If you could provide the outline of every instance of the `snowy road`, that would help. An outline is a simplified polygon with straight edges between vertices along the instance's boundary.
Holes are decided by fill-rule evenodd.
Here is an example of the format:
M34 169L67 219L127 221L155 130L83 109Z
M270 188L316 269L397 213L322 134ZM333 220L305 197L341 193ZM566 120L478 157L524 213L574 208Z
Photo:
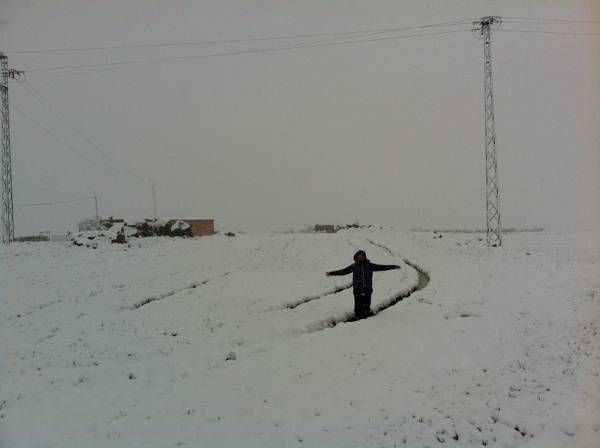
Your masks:
M44 243L15 245L0 252L1 269L0 447L134 447L431 446L550 446L593 447L600 430L598 411L600 267L598 240L594 235L508 234L504 250L483 249L477 235L449 235L433 240L431 234L366 229L330 235L295 234L219 236L190 240L151 239L135 241L129 249L105 245L96 250ZM350 323L353 301L348 277L324 277L325 271L346 267L359 247L376 263L401 264L402 270L374 273L373 309L382 311L372 318ZM425 268L432 277L424 290L425 276L406 263ZM410 298L385 309L393 301L412 292Z

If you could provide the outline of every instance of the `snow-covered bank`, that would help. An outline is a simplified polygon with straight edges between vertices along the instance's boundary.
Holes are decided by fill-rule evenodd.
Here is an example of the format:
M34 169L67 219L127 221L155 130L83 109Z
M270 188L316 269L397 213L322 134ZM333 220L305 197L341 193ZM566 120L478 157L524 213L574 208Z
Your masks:
M0 329L2 356L0 363L0 447L55 447L297 446L561 446L592 447L600 437L598 415L598 334L600 290L600 240L591 235L510 234L503 249L487 250L474 235L448 235L434 240L428 233L359 230L330 235L245 235L232 238L216 236L192 240L146 239L128 248L106 246L93 251L54 243L19 244L2 250ZM363 247L374 262L401 264L402 270L375 273L373 308L417 284L419 275L403 259L424 269L432 276L427 287L369 319L314 331L322 321L352 312L353 300L347 277L325 278L324 272L350 265L355 249Z

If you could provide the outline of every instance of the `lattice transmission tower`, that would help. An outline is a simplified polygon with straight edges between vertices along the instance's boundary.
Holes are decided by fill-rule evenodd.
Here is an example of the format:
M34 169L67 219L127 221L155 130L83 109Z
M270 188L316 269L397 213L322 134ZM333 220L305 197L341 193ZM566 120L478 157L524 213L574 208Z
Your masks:
M2 242L5 244L11 243L14 239L14 223L13 202L12 179L12 168L10 142L9 111L8 96L8 85L9 73L7 57L0 52L0 84L1 118L1 140L2 144L1 165L1 177L2 189L1 193L2 201L1 207L2 229Z
M502 243L502 236L500 214L500 204L498 174L498 169L496 155L496 139L494 109L491 40L491 31L492 27L501 25L501 18L494 15L482 18L473 24L473 30L483 42L484 58L484 111L485 145L486 192L487 246L492 247L500 247Z
M12 171L9 116L9 108L8 91L9 79L16 79L21 76L24 72L8 68L8 61L6 55L0 52L0 82L1 134L2 149L1 160L1 185L2 189L1 194L2 202L1 206L2 230L2 243L8 244L14 241L14 213L13 194Z

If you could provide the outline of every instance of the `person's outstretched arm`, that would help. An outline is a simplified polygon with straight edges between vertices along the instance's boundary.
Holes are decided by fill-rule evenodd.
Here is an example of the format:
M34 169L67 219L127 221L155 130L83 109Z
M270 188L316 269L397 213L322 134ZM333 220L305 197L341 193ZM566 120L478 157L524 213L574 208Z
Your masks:
M400 266L398 265L382 265L371 263L371 264L373 271L383 271L396 269L400 269Z
M327 272L326 271L326 275L327 277L332 276L339 276L346 275L352 272L352 269L353 265L349 265L349 266L343 269Z

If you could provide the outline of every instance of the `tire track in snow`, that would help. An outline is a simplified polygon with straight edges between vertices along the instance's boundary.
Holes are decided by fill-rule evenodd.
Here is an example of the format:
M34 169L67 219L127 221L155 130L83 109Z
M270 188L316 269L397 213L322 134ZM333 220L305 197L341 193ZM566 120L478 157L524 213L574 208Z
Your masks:
M352 287L352 281L343 285L337 286L324 292L320 294L316 294L304 297L300 299L285 303L284 303L282 307L278 307L270 310L285 309L293 309L303 304L329 296L346 290ZM357 247L348 237L347 242L351 247L356 249Z
M146 297L130 306L121 307L120 311L127 310L136 310L151 303L162 300L184 291L194 289L204 285L214 280L230 275L230 271L223 274L203 280L199 282L193 282L187 286L175 289L158 295ZM278 238L274 238L248 251L245 256L258 253L267 245L279 239Z
M379 243L377 243L372 240L368 238L363 238L372 245L376 246L384 250L388 255L396 257L398 256L395 254L387 247ZM401 258L402 257L397 257L399 258Z
M373 317L388 308L394 305L413 294L415 292L421 290L427 286L430 280L430 274L424 269L415 263L403 258L403 262L417 271L418 275L418 283L403 290L373 307L371 315L365 318L366 319ZM351 310L337 316L332 316L318 321L308 326L306 332L310 333L328 328L332 328L341 323L353 322L358 320ZM382 249L391 256L398 257L389 248L373 241L367 238L364 239L370 243Z
M254 251L258 253L268 244L273 243L277 243L282 242L282 247L276 252L282 256L292 243L298 238L294 235L291 239L286 240L286 236L279 236L274 238L267 243L263 244L258 250ZM268 262L273 262L272 257L264 257L259 260L255 267L258 268L262 268L266 266Z
M224 277L230 274L230 272L227 272L218 276L206 279L200 282L194 282L189 285L185 287L180 288L155 296L151 296L139 301L128 307L123 307L122 310L127 309L131 310L135 310L140 308L155 301L159 301L172 296L180 292L197 288L197 287L205 285L210 282L217 279Z
M401 257L396 254L389 248L368 238L364 239L371 244L376 246L382 249L390 255L402 259L404 263L416 270L418 274L418 283L415 290L420 290L426 287L430 280L430 273L417 264Z
M343 291L352 287L352 282L341 286L337 286L332 289L325 292L321 294L313 295L302 298L295 301L284 304L284 308L293 309L303 304L311 301L320 299L329 295L335 294Z

